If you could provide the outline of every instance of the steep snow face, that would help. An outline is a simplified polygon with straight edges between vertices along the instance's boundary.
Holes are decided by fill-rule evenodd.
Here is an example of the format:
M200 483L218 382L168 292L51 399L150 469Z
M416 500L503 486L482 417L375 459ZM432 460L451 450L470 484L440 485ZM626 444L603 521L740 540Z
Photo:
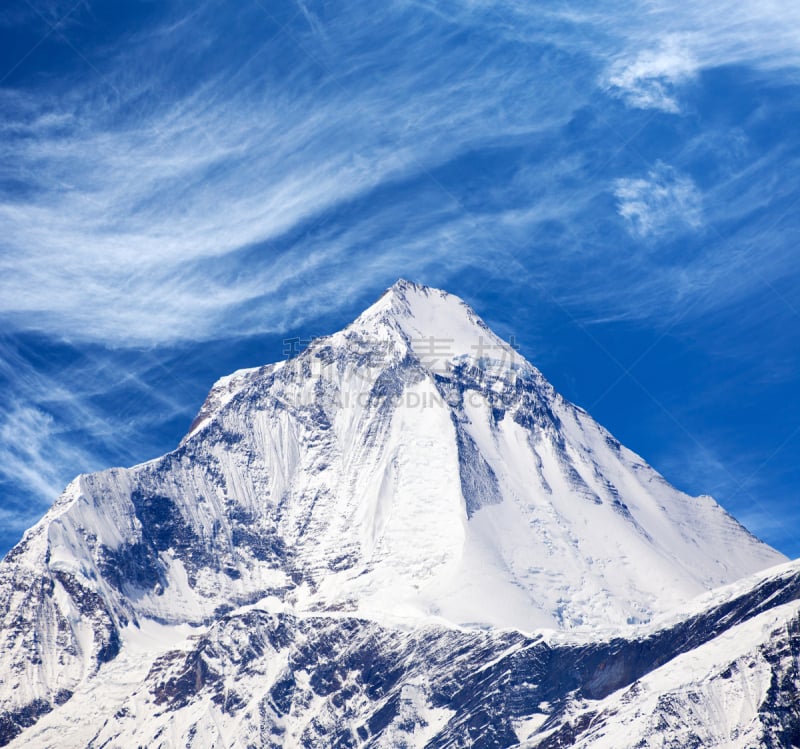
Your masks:
M643 621L693 595L785 559L753 538L708 497L691 498L673 489L638 457L624 448L584 412L563 400L534 368L495 335L460 299L441 291L400 281L344 331L316 342L298 363L311 368L312 379L286 397L288 402L320 405L330 417L332 436L323 471L305 493L315 496L314 507L303 506L299 516L317 528L292 540L308 567L341 551L336 569L324 569L304 603L317 609L338 606L372 616L436 614L456 623L523 628L594 626Z
M783 557L750 535L708 497L693 498L677 491L578 408L563 400L534 368L498 337L456 296L400 281L346 329L315 341L295 359L225 377L215 385L188 435L174 452L143 465L80 476L0 566L0 701L14 726L33 720L120 652L122 631L149 618L172 626L206 624L234 608L271 596L297 612L345 612L390 624L436 620L460 625L572 629L622 626L643 621L698 593L781 561Z
M400 281L345 330L314 342L304 354L280 368L246 373L225 381L226 399L206 416L209 426L236 436L237 443L221 457L220 465L251 513L272 523L306 582L296 593L296 604L309 609L338 608L383 618L437 615L456 623L530 628L614 625L642 621L702 591L783 560L782 556L755 540L708 497L691 498L675 490L584 413L558 396L537 370L497 336L457 296ZM251 490L253 459L262 460L266 487ZM234 465L245 455L251 456L242 475ZM205 440L201 429L188 440L192 446ZM230 382L241 384L237 395L230 395Z

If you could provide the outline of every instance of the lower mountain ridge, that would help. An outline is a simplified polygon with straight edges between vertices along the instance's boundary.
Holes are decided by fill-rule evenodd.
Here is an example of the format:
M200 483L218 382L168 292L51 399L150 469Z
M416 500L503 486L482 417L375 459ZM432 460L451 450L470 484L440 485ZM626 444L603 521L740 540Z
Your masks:
M798 686L800 563L791 563L749 533L709 497L691 497L678 491L580 409L564 400L534 367L492 332L461 299L401 280L346 329L312 343L294 359L224 377L214 386L188 434L175 451L146 464L79 476L0 564L0 745L35 747L565 747L790 747L800 745Z

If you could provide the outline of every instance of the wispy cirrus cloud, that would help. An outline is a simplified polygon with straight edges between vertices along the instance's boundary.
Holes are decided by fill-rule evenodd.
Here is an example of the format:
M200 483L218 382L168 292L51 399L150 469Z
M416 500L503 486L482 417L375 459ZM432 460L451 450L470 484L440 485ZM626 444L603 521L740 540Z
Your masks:
M703 71L728 66L739 66L771 74L800 67L800 6L788 0L746 1L733 4L720 0L711 0L701 3L677 3L672 0L639 0L635 2L611 2L600 5L585 3L541 3L534 10L530 4L521 0L486 0L468 4L467 8L489 10L492 19L509 37L534 42L548 39L600 63L599 85L633 107L675 113L682 112L681 89Z
M79 473L106 467L111 462L137 463L142 457L142 436L162 422L177 418L187 424L196 405L175 397L175 388L154 384L151 370L160 366L144 351L122 363L109 351L81 352L69 346L48 346L46 356L40 352L34 357L4 337L0 341L0 384L4 393L0 413L0 484L2 488L4 521L0 529L1 538L17 535L42 513L61 492L68 481Z
M744 2L733 5L715 0L708 3L676 5L668 0L648 0L633 5L627 22L618 25L618 40L611 45L612 55L603 79L610 91L621 97L631 106L678 114L682 108L679 93L682 87L693 80L700 71L734 65L769 71L800 66L800 8L794 3L775 0L766 3Z
M62 97L57 106L37 93L0 92L0 104L6 112L3 179L10 185L0 205L4 236L0 265L0 313L17 326L61 333L70 337L121 343L161 342L218 335L230 326L229 313L248 303L262 308L261 324L238 334L270 328L270 302L299 279L336 262L327 251L305 252L302 238L285 239L289 233L322 220L329 211L394 182L435 168L484 137L510 136L545 127L569 116L569 105L555 117L551 99L534 106L533 98L517 99L529 75L490 65L476 66L472 51L455 46L438 59L432 56L435 40L422 22L414 23L387 48L352 54L342 69L326 58L324 46L307 55L303 48L319 36L317 24L305 29L308 8L289 30L279 28L265 44L256 38L241 64L225 68L177 97L143 106L140 97L159 86L150 70L130 71L130 58L106 60L104 75ZM146 59L151 45L181 47L187 57L209 48L209 41L173 24L171 41L157 31L136 41L137 56ZM340 43L358 44L369 31L337 18ZM283 56L294 59L292 71L278 70ZM406 44L406 53L417 57L412 67L398 51ZM375 32L388 32L389 18ZM252 23L263 21L256 6ZM452 199L442 190L438 202ZM417 63L430 56L430 67Z
M0 463L3 467L2 474L27 487L31 494L42 497L42 504L30 507L23 521L29 523L31 518L39 514L63 488L62 470L65 465L80 465L88 463L88 456L80 449L70 445L68 441L60 440L53 417L41 410L29 406L24 402L6 403L6 411L0 424Z
M14 385L0 417L10 441L17 422L26 439L3 455L11 475L27 481L22 464L41 467L38 497L83 468L150 455L135 434L196 407L198 394L164 396L144 363L148 349L157 360L189 342L240 341L254 334L338 323L401 274L458 291L467 287L489 311L501 295L507 308L546 303L568 319L634 322L663 329L680 317L700 330L711 321L722 330L741 331L741 307L758 312L747 331L779 314L759 292L800 277L794 239L792 171L799 161L785 114L800 62L799 9L785 3L680 5L663 0L593 6L586 3L401 0L384 3L379 14L367 2L232 3L211 0L198 4L119 4L130 15L98 23L103 7L83 5L48 38L48 55L32 56L0 88L0 320L11 337L38 330L48 342L67 340L91 355L60 372L0 349L0 358L16 362L3 376ZM759 104L752 112L734 101L713 100L715 118L699 118L697 107L709 70L739 65L742 100ZM121 406L132 391L154 412L152 423ZM47 0L45 18L57 19L62 0ZM75 443L75 424L99 439ZM0 11L0 31L20 18Z
M612 93L622 96L630 105L645 109L657 109L671 113L677 113L681 110L675 92L676 88L692 79L698 70L699 64L688 47L677 37L671 36L662 40L660 48L655 50L649 49L639 52L634 61L620 60L613 65L608 75L608 85Z
M517 195L530 192L529 205L480 205L436 171L468 153L541 134L552 137L593 100L598 76L633 104L676 113L681 107L673 89L703 67L737 59L774 60L766 34L776 26L777 8L734 10L736 20L691 8L670 14L665 3L646 3L614 14L614 29L598 11L536 10L525 4L428 6L391 3L381 17L366 18L357 6L328 9L307 4L242 8L223 15L230 27L209 31L209 16L219 17L217 3L206 4L190 14L170 17L126 37L122 51L104 49L94 72L50 96L8 88L0 92L4 113L0 213L5 236L0 251L0 314L14 327L115 344L150 344L277 330L287 317L308 315L308 304L287 305L287 299L308 299L310 277L363 290L389 282L398 272L386 272L405 247L433 246L440 256L415 259L420 268L459 265L463 254L451 243L439 241L444 227L413 220L392 249L384 239L397 234L396 215L441 216L454 206L468 209L459 226L498 245L518 236L535 237L543 223L568 222L605 187L564 185L542 194L530 188L557 168L548 162L527 166L527 184L514 174ZM616 178L617 208L636 237L657 237L675 227L698 228L703 216L699 191L688 176L638 163L639 176ZM340 260L348 248L318 242L317 231L370 195L374 206L355 218L386 252L373 275L352 276ZM396 185L416 180L428 183L425 201L402 191L392 207L375 208ZM778 44L787 65L794 59L791 36L782 32ZM588 66L558 66L558 55L589 62ZM181 65L155 67L147 60L177 57ZM220 40L238 30L236 52ZM188 75L180 69L185 60L199 71ZM582 159L570 156L579 180ZM496 183L476 188L496 192Z
M615 183L614 193L618 203L618 213L626 222L630 231L634 236L643 238L687 228L696 229L702 225L702 201L700 192L690 177L677 174L675 170L659 162L645 177L617 179Z

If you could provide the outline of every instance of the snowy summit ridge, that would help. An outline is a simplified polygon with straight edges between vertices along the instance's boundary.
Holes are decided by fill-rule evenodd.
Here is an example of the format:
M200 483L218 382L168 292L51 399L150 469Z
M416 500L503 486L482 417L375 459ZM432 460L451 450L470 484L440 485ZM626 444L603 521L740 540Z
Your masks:
M216 382L188 434L174 452L139 466L79 476L0 565L0 602L5 613L0 644L0 738L12 739L60 704L94 695L105 674L128 668L140 694L137 710L153 710L152 701L183 711L183 691L214 702L216 692L203 692L211 674L232 674L237 657L230 650L248 630L264 632L260 650L267 681L288 670L296 686L295 670L285 662L308 634L303 623L317 617L338 643L342 626L387 633L431 628L445 638L456 632L560 630L578 638L610 630L632 638L635 627L681 606L686 600L786 560L750 534L709 497L691 497L677 490L582 411L559 396L536 368L492 332L468 305L449 293L400 280L344 330L315 340L293 359L233 374ZM415 681L403 687L429 732L455 718ZM60 727L58 709L41 722L40 746ZM210 638L188 666L180 659L195 647L192 632ZM290 715L270 696L276 724L290 731ZM302 720L288 745L303 744ZM129 740L142 738L136 722L128 724ZM363 736L390 736L373 724ZM74 728L78 737L92 718ZM178 649L165 656L166 642Z

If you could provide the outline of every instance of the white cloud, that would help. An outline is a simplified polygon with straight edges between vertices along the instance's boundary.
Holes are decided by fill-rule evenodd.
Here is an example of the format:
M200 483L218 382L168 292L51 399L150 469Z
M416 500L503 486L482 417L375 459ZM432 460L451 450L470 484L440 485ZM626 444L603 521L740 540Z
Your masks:
M623 97L633 106L645 109L652 108L678 114L680 108L674 92L675 88L693 78L698 68L698 63L691 52L680 38L672 36L662 40L660 47L656 50L646 50L639 53L633 61L619 60L612 68L608 76L608 84L611 91Z
M15 402L0 420L0 462L2 473L28 489L33 494L41 496L44 501L53 500L63 488L60 470L64 464L79 465L85 462L85 457L80 450L70 447L68 443L56 439L53 433L53 418L43 411Z
M680 87L693 79L701 70L730 65L744 65L767 71L800 66L800 5L789 0L747 1L733 4L719 0L697 3L676 4L670 0L645 0L629 7L631 12L606 14L615 25L607 31L618 40L611 43L611 54L604 81L606 88L624 98L631 106L677 113L682 109L678 94ZM602 26L608 25L595 15L592 20Z
M740 65L772 74L800 67L800 5L792 0L744 0L734 3L723 0L707 0L693 3L659 0L612 1L601 3L532 3L518 0L473 0L468 7L480 7L507 37L532 43L547 41L597 61L601 64L600 87L624 98L631 106L673 112L681 111L680 87L704 70L725 66Z
M443 56L421 21L395 31L391 21L345 18L333 18L339 40L363 46L347 60L347 69L329 75L282 36L255 51L250 61L216 73L195 90L141 107L139 97L164 85L134 62L164 51L152 45L185 45L180 54L191 57L193 46L208 46L208 39L195 40L191 27L177 30L171 42L158 33L141 40L139 52L108 61L103 76L56 99L0 90L3 108L9 113L0 143L1 177L26 183L20 194L7 193L0 206L4 237L0 263L0 314L13 326L113 344L156 343L271 330L279 326L283 313L303 315L304 308L286 309L287 289L339 265L339 258L324 246L310 252L304 237L277 247L286 234L324 218L327 213L393 181L423 176L483 138L512 136L568 120L576 101L552 82L552 96L519 98L530 73L487 64L477 66L471 49L457 46ZM292 68L277 78L270 61L292 52ZM364 48L366 38L382 33L388 42ZM108 96L108 81L127 97L123 102ZM249 304L248 325L232 313ZM446 190L438 188L438 202L452 202ZM359 277L362 287L387 280ZM390 68L391 75L374 76L372 68ZM309 25L302 19L293 37ZM393 222L390 214L372 220Z
M164 389L148 383L145 372L161 364L145 351L129 357L123 367L112 352L68 354L61 366L37 367L18 349L0 339L0 380L3 384L3 407L0 411L0 482L4 483L5 529L15 531L25 528L44 511L76 474L105 467L111 454L124 463L138 462L146 435L160 422L180 417L189 424L195 404L180 403ZM113 410L101 404L117 403ZM139 408L139 401L148 408Z
M702 224L701 195L694 183L689 177L680 175L671 168L659 163L654 169L650 170L645 178L626 178L616 180L614 190L618 203L618 213L626 221L629 230L634 236L643 238L687 228L698 229Z
M705 67L740 60L766 65L795 64L800 56L796 30L800 11L779 3L738 6L723 12L718 1L700 7L651 2L566 14L528 3L427 3L437 22L425 14L423 3L398 2L376 15L356 7L316 14L314 3L301 3L292 36L313 51L317 63L286 37L242 41L248 54L229 69L222 62L193 86L171 81L172 70L147 66L147 59L199 59L214 54L215 40L203 23L174 18L162 28L128 37L125 53L102 60L103 76L48 97L0 89L0 105L7 114L0 134L0 178L25 186L1 202L0 313L6 326L119 345L151 344L276 330L309 314L313 282L363 291L427 263L455 269L464 261L457 242L440 240L455 222L451 215L442 226L421 222L398 238L396 217L414 210L438 215L454 199L435 183L436 167L487 142L511 141L538 131L556 134L578 109L590 107L598 75L632 105L679 111L681 85ZM619 211L636 237L655 237L679 227L699 227L704 219L699 193L690 179L668 171L616 182ZM316 241L316 222L340 208L402 180L425 180L437 199L370 209L355 235L369 235L385 254L356 276L342 259L358 247ZM529 173L529 183L548 184L548 193L488 218L498 235L487 238L487 247L516 236L525 237L539 220L567 221L574 215L577 188L555 189L545 167ZM585 71L559 67L551 46L595 63ZM410 260L404 248L436 248ZM603 188L592 183L581 190L580 199ZM466 216L456 234L470 233ZM285 59L293 64L274 68L271 61Z

